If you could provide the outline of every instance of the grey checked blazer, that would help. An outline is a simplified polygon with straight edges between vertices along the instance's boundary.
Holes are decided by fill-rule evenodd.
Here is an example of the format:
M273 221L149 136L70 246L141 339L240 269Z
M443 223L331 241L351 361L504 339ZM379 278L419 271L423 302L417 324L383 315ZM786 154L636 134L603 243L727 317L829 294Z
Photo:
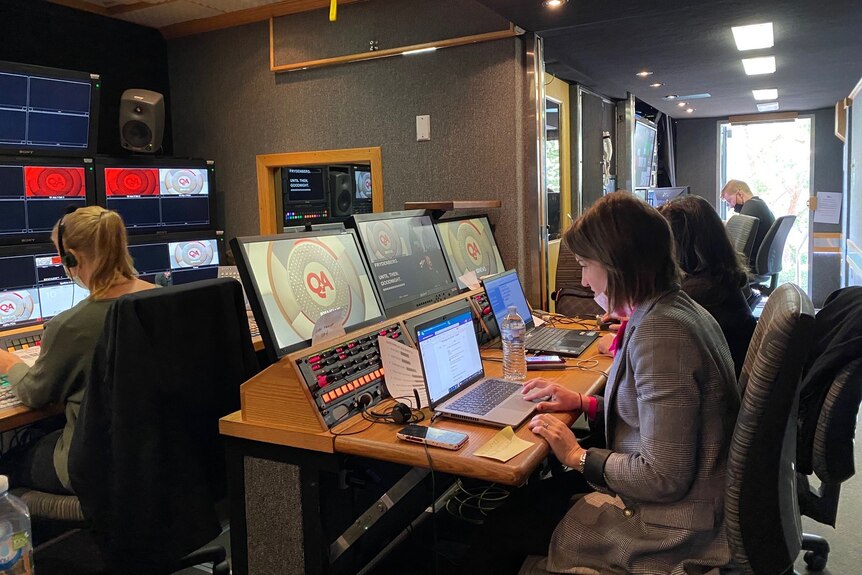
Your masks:
M584 574L665 574L704 573L731 562L724 526L724 500L726 460L740 402L730 351L720 329L712 316L680 290L674 290L639 306L632 315L608 378L604 406L608 450L589 449L584 476L600 490L582 497L568 512L553 535L545 569L552 572Z

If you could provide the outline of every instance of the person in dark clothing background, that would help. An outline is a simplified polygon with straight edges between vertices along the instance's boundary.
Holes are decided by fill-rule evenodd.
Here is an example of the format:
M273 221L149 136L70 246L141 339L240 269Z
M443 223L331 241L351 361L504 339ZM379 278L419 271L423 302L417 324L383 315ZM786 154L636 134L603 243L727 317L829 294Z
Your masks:
M672 227L678 262L683 273L681 288L716 319L728 343L738 378L756 323L742 291L747 282L747 275L742 255L734 251L721 220L709 202L700 196L686 195L663 205L659 210Z
M721 192L721 197L735 212L757 218L759 222L756 233L749 262L749 268L753 270L755 265L759 249L767 232L776 219L767 205L760 197L754 196L749 187L745 182L738 180L729 180Z

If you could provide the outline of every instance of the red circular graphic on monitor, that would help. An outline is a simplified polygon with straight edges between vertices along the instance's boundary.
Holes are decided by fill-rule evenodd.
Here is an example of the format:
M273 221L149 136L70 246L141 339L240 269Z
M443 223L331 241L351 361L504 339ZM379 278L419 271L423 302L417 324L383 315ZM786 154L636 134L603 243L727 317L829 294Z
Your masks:
M400 236L392 225L386 221L373 222L370 226L370 235L369 242L374 262L375 261L402 256L402 244Z
M455 246L452 255L459 270L459 275L471 271L475 271L483 276L498 273L497 264L487 231L475 225L474 221L466 220L455 226L448 226L450 245Z
M21 322L30 318L34 309L34 301L31 294L27 291L9 291L0 293L0 323Z
M164 185L166 194L179 195L192 195L202 193L204 186L204 180L200 170L186 169L175 169L171 170L166 170L164 174Z
M214 252L212 247L208 242L198 241L178 243L174 250L173 257L178 267L196 267L212 263Z
M25 167L26 196L31 197L85 197L84 168L60 167Z
M106 168L105 173L107 196L156 196L159 192L158 169L122 168Z
M287 320L303 338L311 337L311 329L322 314L335 309L343 309L342 325L352 317L364 317L365 312L358 275L351 261L342 250L337 251L319 239L300 239L294 245L272 244L269 254L269 281L277 304ZM298 322L301 317L304 321Z

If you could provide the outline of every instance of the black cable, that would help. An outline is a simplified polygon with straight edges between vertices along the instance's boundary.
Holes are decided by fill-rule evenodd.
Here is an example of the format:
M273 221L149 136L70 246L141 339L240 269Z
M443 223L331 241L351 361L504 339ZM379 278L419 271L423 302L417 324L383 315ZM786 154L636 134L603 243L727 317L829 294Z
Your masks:
M432 546L434 573L436 575L439 573L438 557L438 543L437 524L435 508L436 498L436 483L435 472L427 443L423 443L424 450L427 458L431 477L431 483L432 489L430 511L431 509L432 533Z

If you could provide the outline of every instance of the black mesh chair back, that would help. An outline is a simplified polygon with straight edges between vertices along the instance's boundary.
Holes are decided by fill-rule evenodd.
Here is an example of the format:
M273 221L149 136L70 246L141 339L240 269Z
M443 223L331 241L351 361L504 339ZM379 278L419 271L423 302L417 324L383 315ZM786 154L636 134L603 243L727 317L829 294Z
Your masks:
M797 500L794 464L796 449L796 421L801 371L811 344L811 335L814 319L813 305L805 293L796 285L787 282L776 289L768 300L754 333L740 377L743 398L730 449L727 474L726 515L728 538L736 566L745 574L768 575L790 572L801 545L802 530Z
M758 251L755 263L755 267L752 271L752 283L762 284L768 282L770 283L769 292L777 286L777 277L782 268L782 259L786 241L789 233L796 219L796 215L788 215L777 218L766 234Z
M739 253L743 254L746 262L750 261L751 252L753 248L754 241L759 224L758 218L741 214L734 214L727 222L725 228L728 236L735 250Z

